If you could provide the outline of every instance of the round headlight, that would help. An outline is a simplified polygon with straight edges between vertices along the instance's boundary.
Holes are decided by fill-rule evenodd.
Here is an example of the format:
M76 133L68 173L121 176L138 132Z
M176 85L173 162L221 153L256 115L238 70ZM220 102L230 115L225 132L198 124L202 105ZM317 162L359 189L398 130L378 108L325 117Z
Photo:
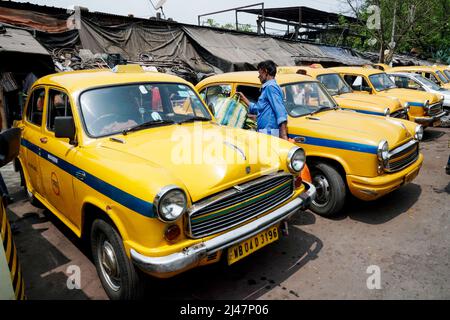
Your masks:
M409 108L409 103L407 102L405 102L403 106L405 107L403 108Z
M390 109L391 108L386 108L384 111L384 115L387 116L389 116L391 112Z
M427 110L429 107L429 100L426 100L424 105Z
M422 126L421 125L417 125L419 126L416 126L415 131L415 139L419 141L421 141L423 139L423 135L424 131Z
M381 141L378 147L377 154L379 161L383 163L384 165L389 159L389 147L388 142L384 140L385 141Z
M303 149L298 147L294 147L289 151L287 159L287 163L289 170L293 173L299 173L303 168L304 167L306 158L305 153Z
M178 187L174 186L167 186L162 189L155 198L154 203L154 207L156 211L158 218L164 222L172 222L178 219L186 211L187 207L187 198L183 190Z

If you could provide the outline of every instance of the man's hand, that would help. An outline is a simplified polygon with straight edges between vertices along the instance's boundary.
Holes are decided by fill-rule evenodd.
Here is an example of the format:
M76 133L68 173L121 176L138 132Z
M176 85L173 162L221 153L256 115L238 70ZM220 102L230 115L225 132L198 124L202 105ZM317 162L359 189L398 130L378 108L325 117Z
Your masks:
M279 130L279 136L280 138L286 140L290 140L288 139L287 128L287 122L284 122L280 125Z
M239 95L241 100L248 106L250 106L251 103L250 102L242 92L237 92L235 93Z

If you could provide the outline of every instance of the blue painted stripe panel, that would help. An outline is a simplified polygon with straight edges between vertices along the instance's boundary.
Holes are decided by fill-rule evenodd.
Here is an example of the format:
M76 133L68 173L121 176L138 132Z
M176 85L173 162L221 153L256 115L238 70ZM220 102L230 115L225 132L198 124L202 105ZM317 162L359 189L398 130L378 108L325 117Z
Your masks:
M373 154L377 154L377 146L342 141L326 139L304 136L289 134L289 137L292 138L301 137L305 139L305 141L299 144L306 144L326 147L346 150Z
M420 107L424 107L424 104L419 102L409 102L408 104L409 106Z
M136 197L114 186L79 168L60 158L37 146L25 139L21 139L21 144L25 147L69 174L78 179L76 176L77 172L85 172L85 179L80 181L107 197L136 212L147 217L155 218L155 215L153 209L153 204Z
M344 110L348 110L355 111L359 113L367 114L371 115L384 116L384 113L375 112L363 110L355 109L343 108Z

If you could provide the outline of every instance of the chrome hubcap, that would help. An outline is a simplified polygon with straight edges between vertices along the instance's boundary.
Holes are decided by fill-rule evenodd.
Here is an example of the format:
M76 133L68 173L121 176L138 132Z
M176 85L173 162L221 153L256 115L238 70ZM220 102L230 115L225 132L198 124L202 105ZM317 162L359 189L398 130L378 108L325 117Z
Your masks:
M114 291L118 291L120 288L120 273L115 252L114 251L113 246L106 240L104 240L98 248L99 260L102 273L104 278L108 284Z
M328 203L330 200L331 195L331 191L329 183L325 176L321 174L318 174L313 177L313 184L316 188L317 192L315 199L312 203L317 207L325 207Z

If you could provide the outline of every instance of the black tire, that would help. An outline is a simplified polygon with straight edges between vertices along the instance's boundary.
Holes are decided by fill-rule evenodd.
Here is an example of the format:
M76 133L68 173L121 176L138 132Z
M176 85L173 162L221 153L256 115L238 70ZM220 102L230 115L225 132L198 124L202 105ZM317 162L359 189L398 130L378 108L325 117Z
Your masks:
M91 244L92 256L100 279L104 289L111 300L133 300L142 299L144 295L144 283L139 270L137 270L125 253L122 239L116 229L108 222L102 219L98 219L93 222L91 230ZM102 264L101 259L102 253L111 252L112 248L115 260L116 272L112 267L109 276L106 270L108 263ZM111 257L108 254L106 256Z
M41 208L45 208L45 206L28 190L27 186L27 182L21 165L19 166L19 170L21 181L21 185L23 186L26 196L28 200L34 207Z
M340 173L331 165L324 163L318 163L312 167L311 174L314 186L316 187L317 191L316 199L311 204L310 209L317 214L328 217L337 215L344 206L347 192L345 183Z

